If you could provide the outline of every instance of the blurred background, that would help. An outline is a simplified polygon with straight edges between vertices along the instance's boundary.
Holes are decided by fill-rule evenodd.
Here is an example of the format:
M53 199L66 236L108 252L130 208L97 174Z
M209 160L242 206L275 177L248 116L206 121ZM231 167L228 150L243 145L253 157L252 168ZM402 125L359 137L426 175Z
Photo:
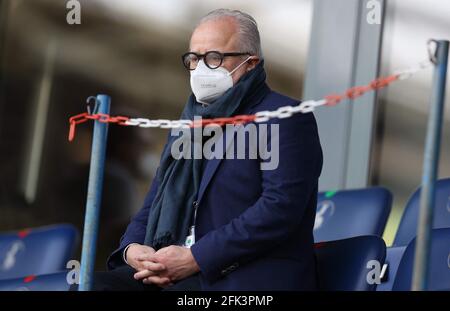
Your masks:
M66 0L0 0L0 232L63 222L72 223L82 232L89 166L92 123L80 125L74 142L68 143L68 117L86 111L86 98L104 92L112 97L112 113L136 117L176 119L180 113L190 92L189 77L179 58L188 48L189 38L194 26L201 16L218 7L235 8L249 13L257 20L261 34L269 85L274 90L302 100L304 78L313 9L313 0L284 0L275 2L266 0L220 0L216 1L196 0L81 0L81 25L68 25L66 21ZM395 84L379 93L377 105L376 135L372 152L370 185L383 185L394 193L394 207L384 236L387 244L391 242L408 196L420 185L432 71L428 69L409 80ZM159 129L145 129L110 126L97 262L97 269L104 269L107 255L115 248L130 219L141 206L156 169L167 132ZM387 4L382 43L381 75L413 65L427 58L426 43L429 38L450 38L450 2L446 0L389 0ZM450 129L450 95L447 101L439 177L450 176Z

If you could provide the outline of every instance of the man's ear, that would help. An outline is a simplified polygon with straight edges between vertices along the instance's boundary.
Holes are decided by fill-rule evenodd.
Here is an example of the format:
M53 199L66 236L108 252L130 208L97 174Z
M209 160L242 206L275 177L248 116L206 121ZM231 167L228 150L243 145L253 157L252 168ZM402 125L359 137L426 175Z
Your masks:
M255 56L253 57L255 58L252 58L247 61L249 65L248 64L247 71L248 72L255 68L260 61L259 57Z

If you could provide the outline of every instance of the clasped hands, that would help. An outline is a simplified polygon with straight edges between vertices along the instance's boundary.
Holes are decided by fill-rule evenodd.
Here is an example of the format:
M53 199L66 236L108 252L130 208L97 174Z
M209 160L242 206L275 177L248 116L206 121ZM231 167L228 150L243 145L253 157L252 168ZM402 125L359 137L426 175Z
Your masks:
M126 258L129 265L137 271L134 275L135 280L140 280L145 284L154 284L164 288L199 271L200 270L189 248L173 245L160 249L157 251L147 245L133 244L128 249L126 253Z

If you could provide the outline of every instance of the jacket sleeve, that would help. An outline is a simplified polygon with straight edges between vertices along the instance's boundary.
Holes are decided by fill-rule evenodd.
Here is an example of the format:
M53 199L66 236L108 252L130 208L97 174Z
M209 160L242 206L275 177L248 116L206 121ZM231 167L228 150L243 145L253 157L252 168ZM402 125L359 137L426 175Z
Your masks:
M192 253L200 268L202 274L210 281L214 281L226 274L230 267L234 269L240 265L266 253L289 237L301 223L304 212L309 201L314 193L322 167L322 154L315 119L312 113L299 114L287 119L276 119L269 124L279 124L279 133L278 138L268 136L269 146L273 148L279 147L279 163L277 168L272 170L262 170L262 193L259 199L239 216L227 224L207 233L196 242L191 248Z
M107 260L107 266L109 270L113 269L121 265L125 264L122 254L127 245L132 243L136 243L143 244L145 239L147 223L149 214L150 208L155 197L157 192L158 185L155 177L150 188L150 189L145 198L143 206L139 212L135 215L120 240L120 244L119 248L112 253Z

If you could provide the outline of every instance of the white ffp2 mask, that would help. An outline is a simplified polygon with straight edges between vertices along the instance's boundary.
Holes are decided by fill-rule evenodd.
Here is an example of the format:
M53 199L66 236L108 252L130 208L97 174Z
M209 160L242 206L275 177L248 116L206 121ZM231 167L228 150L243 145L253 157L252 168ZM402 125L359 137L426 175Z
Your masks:
M211 69L207 67L203 60L200 60L195 70L191 71L190 82L192 91L196 98L197 102L204 104L209 104L221 96L229 89L233 86L232 74L252 57L250 56L230 72L223 67L219 67L216 69Z

